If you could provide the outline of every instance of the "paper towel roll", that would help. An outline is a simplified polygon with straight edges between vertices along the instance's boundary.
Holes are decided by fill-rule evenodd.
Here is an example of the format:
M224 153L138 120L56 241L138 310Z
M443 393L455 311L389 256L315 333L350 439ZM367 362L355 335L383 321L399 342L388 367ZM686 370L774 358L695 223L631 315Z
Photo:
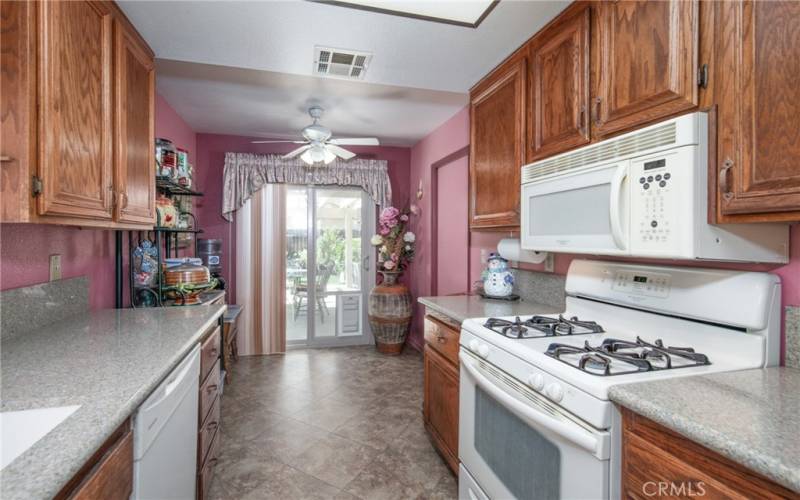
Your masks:
M547 252L540 252L529 250L522 250L519 238L505 238L500 241L497 246L498 253L504 258L511 261L518 261L537 264L544 262L547 256Z

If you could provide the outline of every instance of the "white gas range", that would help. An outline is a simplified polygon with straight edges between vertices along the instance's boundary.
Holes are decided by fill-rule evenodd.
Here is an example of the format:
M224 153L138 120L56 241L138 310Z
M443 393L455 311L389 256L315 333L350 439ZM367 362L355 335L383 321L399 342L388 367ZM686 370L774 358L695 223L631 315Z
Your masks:
M780 337L780 278L767 273L647 266L575 259L570 266L566 282L566 311L560 315L468 319L462 324L460 358L460 412L459 419L460 497L464 499L486 498L599 499L618 498L621 430L618 411L607 396L611 385L770 366L778 364Z

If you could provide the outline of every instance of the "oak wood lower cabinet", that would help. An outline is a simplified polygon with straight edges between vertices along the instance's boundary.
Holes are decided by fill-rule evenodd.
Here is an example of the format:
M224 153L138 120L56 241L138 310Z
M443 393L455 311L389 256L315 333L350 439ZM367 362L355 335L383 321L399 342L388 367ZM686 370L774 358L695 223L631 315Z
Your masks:
M592 59L596 84L593 94L593 135L597 138L637 127L697 107L698 103L697 77L699 44L699 2L695 0L668 0L654 2L648 1L596 2L596 41Z
M623 409L622 497L633 499L668 498L744 499L759 498L763 499L800 498L799 495L664 427L627 409Z
M196 490L198 499L203 500L207 496L219 457L221 436L219 430L221 424L220 413L220 396L223 382L221 378L221 345L222 317L219 323L210 329L201 341L199 404L198 403L197 477Z
M717 179L718 222L800 220L800 89L800 28L800 3L793 1L760 1L739 0L727 2L714 2L716 32L714 38L717 57L715 75L715 98L717 105L717 149L715 170Z
M55 498L60 499L91 500L95 499L114 500L128 500L133 490L133 434L128 420L114 432L77 473L62 489Z
M3 175L0 222L34 222L88 226L141 228L154 225L154 214L153 53L115 3L107 1L76 0L41 2L3 1L0 5L2 49L0 136Z
M424 391L423 416L425 425L437 449L453 472L457 475L459 463L458 458L459 392L459 368L458 353L460 332L457 325L446 319L427 315L425 319L424 374Z
M470 93L470 107L469 204L471 229L505 229L519 226L519 201L520 168L525 160L526 74L526 58L523 54L506 62L476 86Z

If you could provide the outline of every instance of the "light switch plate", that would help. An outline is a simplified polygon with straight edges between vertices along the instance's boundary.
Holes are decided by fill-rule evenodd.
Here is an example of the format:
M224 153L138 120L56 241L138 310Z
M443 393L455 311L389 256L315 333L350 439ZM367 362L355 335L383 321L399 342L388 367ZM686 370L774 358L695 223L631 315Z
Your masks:
M49 274L49 281L61 280L62 275L61 258L61 254L50 255Z

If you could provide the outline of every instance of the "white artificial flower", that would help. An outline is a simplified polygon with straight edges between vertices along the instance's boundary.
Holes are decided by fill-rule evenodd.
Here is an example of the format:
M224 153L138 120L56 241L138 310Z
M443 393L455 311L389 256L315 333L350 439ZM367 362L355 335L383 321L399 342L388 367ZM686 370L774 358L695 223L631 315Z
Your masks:
M388 247L385 245L380 248L380 252L384 253L388 253Z
M416 242L415 241L415 235L414 233L409 231L405 233L403 238L405 242L410 243Z
M373 246L377 246L382 244L383 240L382 236L375 234L377 235L373 235L370 241L370 242Z
M406 245L405 248L406 251L410 251L411 250L411 246L410 245Z

